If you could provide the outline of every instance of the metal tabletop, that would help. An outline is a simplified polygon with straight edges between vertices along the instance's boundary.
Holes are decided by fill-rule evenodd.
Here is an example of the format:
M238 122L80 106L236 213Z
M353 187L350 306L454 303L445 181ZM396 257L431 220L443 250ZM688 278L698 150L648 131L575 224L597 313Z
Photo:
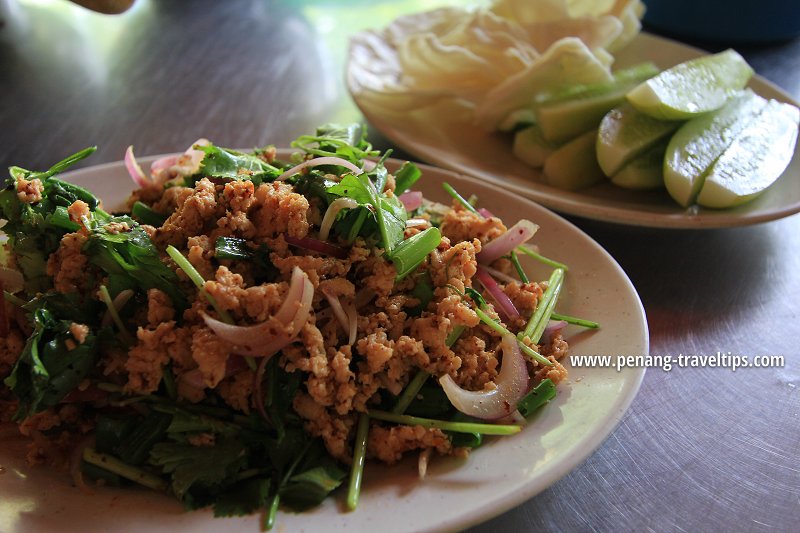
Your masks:
M567 476L522 505L469 531L797 531L800 517L800 347L800 216L743 228L698 231L633 228L570 217L617 259L640 293L650 324L651 354L685 354L782 355L784 367L743 369L701 368L649 369L630 411L598 451ZM287 145L293 138L325 122L361 120L343 85L347 37L358 30L383 26L400 13L430 8L438 2L414 0L239 0L217 1L139 0L122 15L101 15L61 0L0 0L0 166L19 165L37 170L87 145L100 145L88 165L118 160L130 143L140 155L180 151L202 135L223 146ZM800 40L737 48L758 72L800 101ZM372 138L383 149L390 144L373 131Z

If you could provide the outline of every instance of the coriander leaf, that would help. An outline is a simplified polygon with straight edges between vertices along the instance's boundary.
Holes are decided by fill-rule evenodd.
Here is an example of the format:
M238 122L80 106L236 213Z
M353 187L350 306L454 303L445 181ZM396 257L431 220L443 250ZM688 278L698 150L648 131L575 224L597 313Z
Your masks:
M182 443L162 442L155 445L150 454L150 464L161 468L162 472L171 475L171 486L173 493L182 501L189 491L195 489L202 491L215 487L219 487L229 484L232 477L242 468L246 461L244 444L232 438L219 440L213 446L194 446Z
M337 156L360 166L363 159L377 154L378 152L372 150L372 146L366 141L367 135L367 129L365 125L357 124L344 125L332 124L327 124L316 129L316 135L306 135L298 137L291 145L313 155L322 156Z
M74 320L60 318L56 308L50 309L46 306L48 300L38 301L39 307L32 312L34 329L12 371L4 382L14 393L19 400L18 409L14 416L15 421L22 420L35 413L57 404L86 378L94 367L98 356L98 336L90 330L80 345L74 338L70 329ZM71 311L70 316L79 315L78 311Z
M374 188L368 181L366 175L362 174L358 176L351 174L346 174L341 181L328 188L326 192L337 196L350 198L363 205L373 204L373 200L378 194L374 192Z
M25 288L28 295L47 291L52 285L52 279L46 274L46 260L58 247L62 237L69 231L74 231L76 225L70 221L66 215L66 208L78 199L86 202L92 210L98 206L98 199L84 188L51 177L94 152L95 148L88 148L57 163L46 172L36 172L17 167L9 167L9 177L3 181L3 187L0 191L0 218L7 220L3 230L8 237L8 248L16 256L18 266L25 279ZM41 200L34 203L23 202L17 195L16 187L19 179L31 180L39 178L43 187Z
M339 487L348 474L332 462L328 464L315 467L295 475L291 477L285 487L280 490L281 500L295 510L305 510L320 504L332 491Z
M214 516L219 517L242 516L252 513L261 508L265 507L269 495L270 483L270 479L266 478L252 478L240 482L233 486L228 488L219 496L214 505Z
M361 205L370 207L371 214L377 223L382 246L387 253L391 253L392 249L402 240L407 218L407 212L397 197L379 194L375 186L367 175L362 173L357 176L350 174L344 176L341 182L329 188L328 192L338 196L351 198Z
M240 152L211 145L197 147L206 154L201 161L199 172L191 178L210 177L225 178L237 180L251 180L257 185L263 182L271 182L281 174L281 170L271 165L255 155Z
M108 274L128 277L143 291L153 288L157 288L169 296L176 310L180 312L188 306L186 297L180 289L176 273L161 261L158 251L143 228L130 217L109 217L105 222L93 222L89 239L84 246L84 252L89 258L91 263L95 264ZM126 224L131 228L127 231L109 230L111 223L116 228L120 222Z

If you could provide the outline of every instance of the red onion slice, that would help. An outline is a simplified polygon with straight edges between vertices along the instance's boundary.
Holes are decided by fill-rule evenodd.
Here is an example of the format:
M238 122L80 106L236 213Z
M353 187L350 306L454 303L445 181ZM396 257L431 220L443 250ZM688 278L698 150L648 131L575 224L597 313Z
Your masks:
M94 493L85 483L81 466L84 449L95 446L96 438L95 433L90 433L82 438L72 449L69 456L69 472L74 483L77 488L87 495L91 495Z
M511 299L503 291L491 275L479 265L476 273L476 277L485 288L497 305L498 310L505 319L511 319L515 320L520 318L521 316Z
M348 250L342 247L317 239L310 237L305 237L299 238L288 235L284 235L284 238L288 244L314 252L316 252L342 259L348 258Z
M338 297L326 290L322 290L322 293L327 300L334 315L335 316L345 332L350 332L350 321Z
M177 164L178 160L178 156L173 155L171 156L166 156L156 160L151 163L150 171L152 175L159 171L167 169Z
M124 164L129 174L135 183L141 188L146 188L153 183L145 174L136 160L133 151L133 146L131 145L126 149L124 157Z
M494 216L488 209L484 208L478 208L477 211L479 214L485 218L491 218Z
M431 225L429 220L421 218L411 218L406 221L406 228L415 228L430 227Z
M495 382L496 388L488 391L468 391L458 386L450 375L446 374L439 379L440 384L452 405L462 413L482 419L497 419L509 415L517 408L517 404L527 391L530 379L525 359L513 335L508 334L503 336L501 347L503 353L502 366Z
M253 390L251 397L251 402L264 420L271 424L270 418L266 411L262 385L266 368L266 365L269 359L264 357L260 362L254 375Z
M357 202L351 198L341 197L333 201L328 207L321 222L319 236L322 241L327 241L330 231L335 220L339 213L343 209L352 209L358 206Z
M423 201L423 195L421 191L407 191L402 194L398 197L403 204L406 210L410 212L416 210L422 205Z
M332 165L345 167L356 175L360 174L364 171L352 163L344 159L330 156L331 157L319 157L305 161L287 170L280 175L276 180L281 181L300 172L306 168L324 165Z
M357 339L358 317L357 311L355 305L353 301L344 304L344 309L348 319L349 325L349 332L348 345L354 345Z
M480 268L484 270L497 280L502 281L507 284L512 283L522 283L521 281L511 276L500 271L490 267L487 265L480 265Z
M22 273L17 270L5 267L0 267L0 283L3 283L4 290L12 294L21 291L24 287L24 278Z
M567 326L567 322L562 320L554 321L556 320L550 320L544 330L539 342L539 344L544 345L550 344L552 338L555 334L563 329Z
M289 292L283 304L277 313L262 323L250 326L239 326L225 323L202 313L203 318L207 326L221 338L233 345L233 353L257 357L270 357L294 340L308 320L315 288L307 276L300 268L295 267ZM299 292L298 298L291 297ZM290 320L280 320L286 318Z
M499 258L510 253L513 249L529 240L538 230L538 226L530 221L522 219L503 234L483 246L481 251L477 257L478 261L483 264L490 264Z
M130 289L126 289L121 291L112 301L112 305L118 313L134 295L134 291ZM106 327L111 325L113 319L110 310L107 309L101 321L101 326Z

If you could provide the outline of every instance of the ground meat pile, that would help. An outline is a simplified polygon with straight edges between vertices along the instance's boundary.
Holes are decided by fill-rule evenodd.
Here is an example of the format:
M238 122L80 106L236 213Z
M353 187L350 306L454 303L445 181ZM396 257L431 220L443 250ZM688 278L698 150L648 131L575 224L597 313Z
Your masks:
M485 218L454 203L440 222L441 242L414 274L397 283L395 266L384 258L383 250L359 237L347 246L344 258L310 251L289 242L319 235L320 206L284 182L261 183L200 179L192 185L161 186L173 176L165 170L152 187L136 192L130 201L141 201L166 219L160 227L144 226L166 264L177 273L181 289L189 296L189 306L179 314L166 292L151 288L132 319L136 324L129 350L102 354L100 364L106 377L130 394L150 394L158 388L168 368L176 384L179 398L194 404L213 394L244 415L254 410L254 373L204 321L203 314L214 314L205 295L210 295L237 325L257 324L271 318L284 304L293 270L299 266L315 288L311 315L294 340L277 355L282 369L302 373L301 386L290 402L310 433L321 438L330 454L346 464L351 460L356 419L387 395L398 396L421 369L437 378L449 373L461 387L474 391L491 388L501 365L500 334L483 324L462 295L465 289L475 286L476 256L486 243L507 231L500 218ZM81 418L81 404L68 402L27 419L20 428L32 439L31 462L63 462L64 448L91 430L91 419ZM367 456L392 464L411 451L433 450L440 454L465 454L441 430L388 424L373 420L368 442ZM57 291L77 291L99 300L92 285L103 276L84 256L85 228L66 234L46 265ZM31 330L16 308L5 302L9 331L0 341L0 378L7 377ZM267 248L271 271L268 280L249 262L216 258L214 244L219 237L244 238L252 249ZM558 361L567 351L566 343L557 332L538 350L554 363L550 368L528 361L534 382L548 377L557 383L568 375ZM525 317L532 315L547 283L499 282L501 288ZM169 244L177 248L206 280L202 293L164 251ZM357 331L355 343L331 309L331 297L357 310ZM41 187L36 180L20 184L18 194L32 203L40 199ZM432 296L424 307L413 289L424 278L432 287ZM15 403L6 390L0 398L0 417L8 422ZM77 202L67 210L78 223L87 207ZM500 259L492 267L510 275L513 271L508 260ZM73 332L76 347L87 333L78 323ZM446 341L455 327L464 331L451 346ZM390 191L395 181L389 178L386 187Z

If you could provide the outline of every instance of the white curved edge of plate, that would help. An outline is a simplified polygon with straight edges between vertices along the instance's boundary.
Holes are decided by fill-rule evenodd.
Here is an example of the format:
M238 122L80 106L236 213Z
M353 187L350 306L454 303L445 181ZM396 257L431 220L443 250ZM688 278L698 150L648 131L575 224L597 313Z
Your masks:
M475 525L495 517L527 501L565 476L596 451L617 426L637 395L645 374L645 368L627 368L626 387L623 394L618 396L601 418L595 421L598 430L570 448L570 453L564 458L537 471L534 480L529 482L517 481L512 490L495 499L462 510L449 520L413 528L420 532L454 531ZM631 341L630 354L649 355L649 332L646 315L641 300L632 282L622 268L610 254L578 227L557 214L529 199L521 197L517 199L531 208L531 216L534 220L560 226L580 240L579 244L588 247L607 263L632 297L635 304L628 318L639 334ZM116 161L78 169L62 174L63 178L69 180L71 176L78 175L86 179L96 180L92 189L101 199L103 186L102 177L108 170L120 171L123 166L122 162ZM417 163L424 175L443 174L461 182L472 183L477 189L488 189L493 186L473 177L425 164ZM352 515L340 514L326 519L336 519L342 523L331 524L331 532L337 527L359 522L364 516ZM139 163L144 166L161 157L172 153L139 158ZM299 524L294 522L296 515L281 515L288 527ZM279 156L283 157L295 151L290 149L279 149ZM403 162L391 158L388 165L398 165ZM312 524L319 518L309 515L308 519ZM389 527L387 531L393 531L397 528Z
M391 141L416 158L454 171L492 181L558 212L604 222L643 227L666 229L715 229L751 225L780 219L800 212L800 185L789 182L800 180L800 148L796 147L795 154L781 178L758 198L741 206L725 210L703 209L699 212L683 209L665 196L662 205L637 204L630 201L595 201L590 194L592 188L582 191L567 191L550 186L543 182L523 179L514 169L522 169L525 174L540 175L540 170L528 168L513 155L509 146L504 149L505 160L511 160L510 171L479 168L470 160L436 147L415 143L414 133L390 123L368 106L358 97L362 85L354 71L352 53L346 65L346 83L352 98L366 119ZM708 52L667 38L640 32L632 43L618 54L618 65L632 64L637 61L654 60L659 67L664 68ZM760 95L800 106L793 98L776 85L756 74L748 85ZM618 189L620 197L634 198L640 192ZM658 51L658 58L642 57L642 49ZM793 185L791 202L784 202L785 193ZM599 186L612 190L612 184L603 184ZM488 140L489 134L481 134Z

